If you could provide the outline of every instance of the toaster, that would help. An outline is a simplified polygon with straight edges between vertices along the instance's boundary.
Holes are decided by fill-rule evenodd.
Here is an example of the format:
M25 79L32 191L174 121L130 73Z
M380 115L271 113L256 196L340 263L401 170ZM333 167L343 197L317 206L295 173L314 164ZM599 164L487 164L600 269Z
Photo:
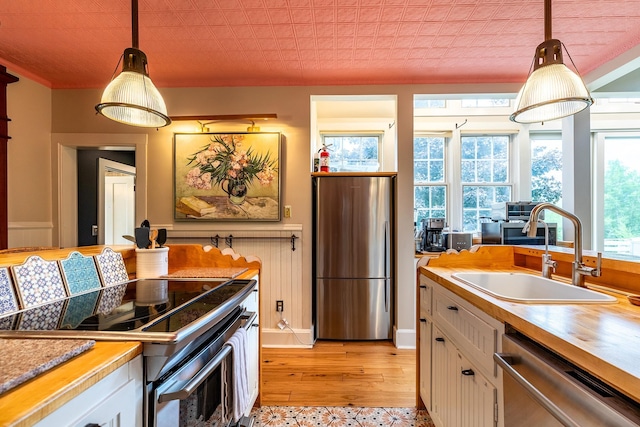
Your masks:
M452 249L459 251L463 249L470 249L473 244L473 233L469 232L443 232L442 235L443 246L445 250Z

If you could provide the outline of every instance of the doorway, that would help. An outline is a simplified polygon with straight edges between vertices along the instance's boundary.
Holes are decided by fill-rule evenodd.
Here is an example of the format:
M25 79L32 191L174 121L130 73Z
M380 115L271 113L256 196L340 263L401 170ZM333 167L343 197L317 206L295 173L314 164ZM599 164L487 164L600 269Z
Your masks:
M58 149L52 150L53 182L53 193L54 213L52 239L53 245L63 248L79 246L78 241L78 205L77 172L78 164L77 155L82 149L123 150L129 150L134 151L136 172L135 211L135 223L141 223L147 216L146 194L147 190L147 152L148 136L144 134L95 134L73 133L53 133L52 138L53 145Z
M129 244L128 240L122 236L126 235L133 236L135 227L135 184L136 172L135 167L100 157L98 161L98 179L97 184L98 190L97 205L97 241L98 245L108 245Z

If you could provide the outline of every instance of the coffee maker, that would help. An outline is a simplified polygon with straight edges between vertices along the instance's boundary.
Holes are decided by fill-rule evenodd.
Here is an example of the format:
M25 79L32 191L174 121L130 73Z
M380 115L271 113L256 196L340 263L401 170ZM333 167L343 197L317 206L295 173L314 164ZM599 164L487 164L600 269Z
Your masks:
M443 246L442 232L445 226L445 218L427 218L423 220L422 250L424 252L441 252L445 251L444 244Z

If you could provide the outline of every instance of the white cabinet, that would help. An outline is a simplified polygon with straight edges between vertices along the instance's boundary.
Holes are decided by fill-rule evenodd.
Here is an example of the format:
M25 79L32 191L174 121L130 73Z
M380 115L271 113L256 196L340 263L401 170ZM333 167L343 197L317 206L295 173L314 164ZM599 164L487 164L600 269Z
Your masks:
M420 389L420 396L437 427L486 427L503 425L502 416L498 403L501 399L502 377L493 360L493 354L500 350L501 337L504 332L504 325L461 298L421 274L419 283L420 307L419 351L420 375L418 382Z
M143 390L142 369L142 356L139 355L128 363L120 367L43 419L34 426L39 427L47 427L70 426L84 427L90 424L112 427L142 427Z

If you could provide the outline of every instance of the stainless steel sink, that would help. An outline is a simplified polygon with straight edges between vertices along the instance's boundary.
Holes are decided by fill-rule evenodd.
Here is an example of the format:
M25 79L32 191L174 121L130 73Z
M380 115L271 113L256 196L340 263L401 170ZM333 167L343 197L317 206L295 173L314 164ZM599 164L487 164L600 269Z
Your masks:
M578 303L582 304L589 303L617 303L617 298L602 293L538 276L521 273L495 273L471 272L469 273L455 273L451 276L494 297L505 300L522 303Z

